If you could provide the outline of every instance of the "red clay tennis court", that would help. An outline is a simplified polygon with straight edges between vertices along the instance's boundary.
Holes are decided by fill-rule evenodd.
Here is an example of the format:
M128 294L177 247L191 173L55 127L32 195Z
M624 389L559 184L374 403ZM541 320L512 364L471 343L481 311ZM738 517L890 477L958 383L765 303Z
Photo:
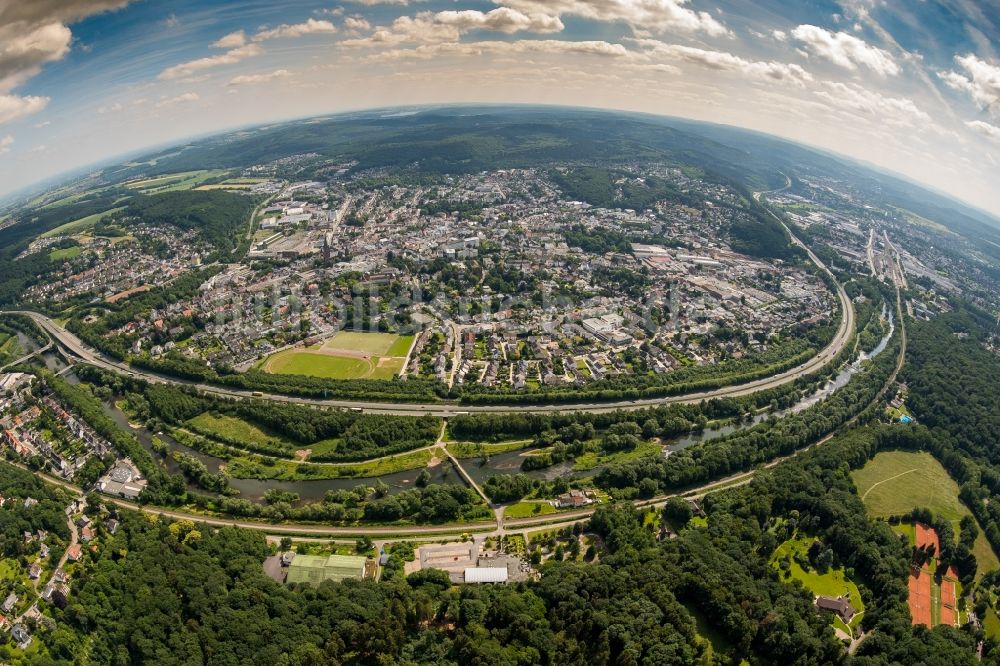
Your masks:
M917 576L910 575L908 583L909 590L908 601L913 625L923 624L931 628L932 624L931 609L931 577L927 569L922 569Z
M940 544L938 536L935 530L925 524L919 522L915 524L915 541L918 548L929 544L933 544L935 549L934 553L936 557L940 552Z

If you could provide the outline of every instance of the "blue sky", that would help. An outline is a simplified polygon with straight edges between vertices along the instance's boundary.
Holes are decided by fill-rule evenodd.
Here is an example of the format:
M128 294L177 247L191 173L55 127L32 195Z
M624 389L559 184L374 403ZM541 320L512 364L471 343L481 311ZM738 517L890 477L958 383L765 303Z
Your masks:
M505 102L583 105L675 115L751 128L843 153L891 169L1000 215L1000 0L887 1L883 0L354 0L350 2L185 0L0 0L0 193L122 153L235 126L375 106L459 102Z

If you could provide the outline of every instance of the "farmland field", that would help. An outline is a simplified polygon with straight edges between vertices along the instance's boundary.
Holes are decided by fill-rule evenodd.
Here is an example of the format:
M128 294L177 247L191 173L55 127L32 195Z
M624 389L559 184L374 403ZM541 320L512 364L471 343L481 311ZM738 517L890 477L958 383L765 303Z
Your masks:
M80 232L93 227L102 217L122 211L124 207L114 208L69 222L48 231L41 235L44 238L60 235L67 235Z
M198 170L194 171L163 175L152 178L126 183L127 188L140 191L144 194L192 189L205 181L225 175L226 170Z

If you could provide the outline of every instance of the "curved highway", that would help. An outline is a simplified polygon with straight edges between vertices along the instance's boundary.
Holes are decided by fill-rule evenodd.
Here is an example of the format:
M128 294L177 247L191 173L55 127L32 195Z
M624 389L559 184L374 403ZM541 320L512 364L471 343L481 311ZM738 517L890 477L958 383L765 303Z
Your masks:
M350 409L363 412L405 416L424 415L447 417L468 413L546 413L568 411L605 412L619 410L635 410L658 405L679 403L692 404L713 398L738 397L777 387L819 370L835 358L851 338L855 325L855 314L853 306L842 285L836 282L842 315L839 328L829 345L808 361L786 371L761 379L707 391L671 396L609 402L574 402L535 405L504 404L488 405L464 405L455 402L417 403L369 402L356 400L307 398L266 393L257 395L255 391L230 389L208 384L191 382L144 371L108 357L84 344L79 338L44 315L30 311L9 311L8 314L21 314L31 318L69 353L87 363L152 382L182 384L195 387L204 392L233 397L264 399ZM822 261L785 227L794 243L802 247L813 262L822 270L834 277Z

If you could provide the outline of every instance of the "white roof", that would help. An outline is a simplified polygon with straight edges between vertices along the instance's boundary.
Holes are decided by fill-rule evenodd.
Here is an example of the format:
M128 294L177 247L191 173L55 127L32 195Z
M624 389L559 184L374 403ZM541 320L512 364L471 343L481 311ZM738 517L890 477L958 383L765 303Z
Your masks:
M465 569L464 580L467 583L502 583L507 581L508 577L508 571L506 567L474 567Z

